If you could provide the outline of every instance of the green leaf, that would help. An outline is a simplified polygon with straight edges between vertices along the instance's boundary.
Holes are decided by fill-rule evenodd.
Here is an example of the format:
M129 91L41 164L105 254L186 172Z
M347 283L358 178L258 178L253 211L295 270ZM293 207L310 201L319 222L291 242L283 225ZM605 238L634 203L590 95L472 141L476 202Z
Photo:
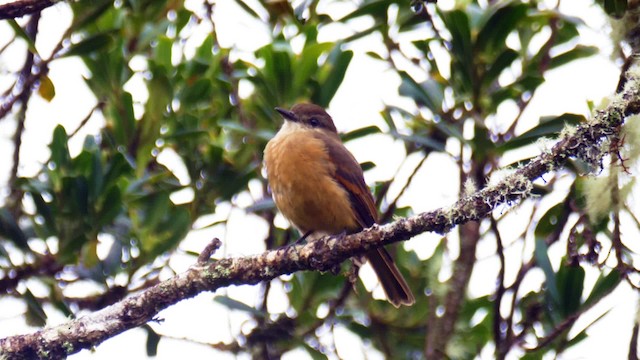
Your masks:
M110 107L112 117L115 120L113 126L114 134L118 143L124 145L128 145L135 133L135 128L136 124L133 107L133 101L131 93L125 91L120 94L119 102Z
M68 146L68 137L64 128L62 125L58 125L54 130L51 144L50 145L51 155L50 159L55 165L55 169L62 169L68 167L70 163L70 156Z
M377 134L381 133L380 127L373 125L351 131L347 133L341 135L342 142L346 142L373 134Z
M499 75L515 61L519 56L518 52L512 49L506 48L489 67L483 78L483 85L487 86L491 84L498 79Z
M519 79L514 85L521 93L527 91L533 93L545 80L539 73L535 73L533 74L528 74Z
M337 297L344 279L343 277L339 277L329 274L321 274L317 272L305 272L303 273L295 273L290 282L291 290L288 295L292 307L300 314L308 312L311 309L315 309L319 304Z
M304 94L311 78L317 73L318 67L318 58L325 52L331 49L333 45L332 43L322 43L320 44L312 44L305 47L299 57L297 62L295 64L292 83L291 86L291 90L293 94Z
M544 239L536 237L534 255L538 266L541 268L545 275L546 281L547 294L549 294L551 302L551 312L552 318L557 318L558 314L557 311L561 308L562 300L558 289L556 275L550 261L548 254L548 248Z
M156 64L150 64L149 68L153 76L147 83L149 93L152 94L149 98L145 106L145 121L138 125L141 129L143 141L148 144L153 146L153 144L157 138L161 121L166 120L164 115L169 107L174 95L173 90L173 85L167 77L167 69L158 67ZM208 95L206 92L201 95L201 100L208 101ZM169 58L169 64L165 65L171 68L171 62Z
M363 171L365 171L365 172L374 168L375 168L376 164L374 162L368 161L366 162L360 163L360 165Z
M145 324L143 327L147 333L146 348L147 356L152 357L157 356L158 347L161 336L154 331L149 325Z
M528 8L526 4L507 3L507 4L497 9L484 25L478 34L475 46L477 50L486 54L491 54L501 50L505 45L505 41L507 37L518 25L524 19L526 19Z
M375 18L386 18L387 10L391 3L385 0L371 2L359 7L354 11L348 14L339 20L337 21L342 23L348 20L363 16L369 15Z
M556 117L542 117L538 125L522 134L510 140L498 147L498 151L502 152L531 144L535 142L542 137L548 137L557 135L568 125L576 125L586 120L583 115L566 113Z
M435 123L436 128L446 135L447 137L451 137L456 139L460 141L460 142L464 144L468 144L469 142L463 135L460 128L456 124L443 121Z
M84 28L88 24L95 23L97 19L101 16L108 10L112 8L113 4L113 0L95 0L90 2L72 2L71 5L74 11L73 28L78 29Z
M491 101L490 105L492 105L495 107L491 110L495 111L498 105L507 100L511 100L519 98L522 94L522 91L519 91L516 87L512 85L512 86L503 87L491 93L490 99Z
M581 331L568 341L566 346L564 348L568 348L575 345L584 340L588 338L587 330L591 328L594 324L598 322L608 314L612 310L610 309L609 309L598 316L595 320L591 321L588 325L584 326L583 330Z
M61 57L79 56L83 56L106 48L114 42L113 34L110 32L106 33L99 33L84 39L77 43L70 46L66 52L61 55Z
M552 69L561 66L578 59L588 57L599 53L600 49L594 46L577 45L576 47L568 51L555 56L550 59L549 65L549 69Z
M449 12L444 12L440 15L451 35L451 52L452 58L451 66L452 82L458 91L469 94L473 86L474 63L470 24L468 14L461 10L454 10Z
M395 138L400 139L404 141L416 144L426 148L441 152L444 152L446 148L444 143L427 136L415 135L406 135L392 132L391 135Z
M367 53L366 51L366 55L376 60L385 61L385 59L380 55L376 52L372 51L368 51Z
M158 224L154 227L150 227L145 222L145 235L142 241L143 248L145 255L150 259L154 258L159 255L175 248L180 241L184 238L190 229L191 225L191 220L189 212L185 206L176 207L172 204L164 208L166 212ZM147 209L147 212L153 212L153 216L161 216L155 209L151 210Z
M577 23L581 23L580 19L575 19L575 20L565 16L562 21L556 29L555 45L562 44L570 41L579 36L580 34L577 28ZM562 14L556 14L559 16L562 18Z
M210 79L206 78L198 78L195 82L184 88L181 94L180 93L181 100L185 105L196 104L204 101L208 102L211 95L212 89L212 84Z
M250 15L257 19L262 19L262 17L258 13L245 3L245 1L239 0L235 0L236 4L238 5L246 12Z
M474 128L474 135L470 142L478 160L478 161L482 161L492 155L495 151L495 143L491 140L491 136L487 127L480 123L475 123Z
M306 341L302 344L303 348L307 351L312 360L326 360L327 356L317 349L313 347L308 345Z
M192 18L192 13L188 10L183 8L179 8L178 10L177 8L177 14L176 19L174 22L177 32L178 33L184 29L184 28L189 22Z
M621 19L624 15L627 10L628 4L628 0L604 0L604 8L606 13L614 18Z
M584 306L590 306L597 302L602 298L610 293L621 283L622 277L619 271L613 268L609 273L605 275L601 272L591 292L587 298L584 302Z
M70 319L75 319L75 315L73 312L65 302L65 301L59 298L61 297L57 295L53 295L50 299L51 301L51 305L65 316ZM56 286L49 286L49 291L58 291ZM50 279L53 280L53 278Z
M410 75L405 72L401 71L400 76L402 81L399 89L399 93L404 96L407 96L411 98L419 104L427 107L435 114L440 113L442 109L442 104L444 97L444 88L437 82L435 80L429 79L419 85Z
M194 59L199 62L208 66L212 63L213 59L213 54L214 40L212 35L210 35L205 38L201 44L197 49Z
M29 191L32 198L36 207L37 214L43 217L45 226L48 233L51 234L55 232L55 220L50 206L44 200L40 192L36 192L35 189L30 189Z
M6 20L14 32L17 37L23 40L27 43L28 48L31 53L35 55L38 55L38 53L33 39L29 37L25 31L18 24L15 19L8 19Z
M566 266L561 266L556 276L558 288L560 293L561 305L560 310L566 318L577 312L580 307L584 285L585 271L580 265L568 265Z
M552 207L541 217L536 226L534 234L537 237L544 239L557 230L558 223L563 216L567 216L566 212L570 210L565 206L564 201L557 204Z
M165 219L165 215L170 212L170 207L172 204L169 197L168 193L158 193L144 199L145 205L144 226L151 229L155 227L159 224Z
M26 289L25 293L23 294L23 298L27 305L27 310L26 315L27 319L27 323L33 326L42 327L46 326L47 316L39 302L30 290Z
M254 132L255 130L244 125L236 121L234 121L220 120L219 122L218 120L218 125L222 128L242 134L250 134Z
M214 301L226 307L231 310L236 310L248 313L262 318L268 315L263 312L242 302L227 296L214 296Z
M270 196L267 198L262 198L258 200L251 205L244 208L244 211L248 213L255 213L264 211L269 210L275 210L276 208L275 203ZM218 224L222 222L219 221L215 221L214 224Z
M103 182L105 187L109 186L115 183L122 177L128 174L131 174L133 170L132 164L128 161L126 159L124 155L118 152L113 155L113 156L110 160L106 165L106 170L104 171Z
M11 258L8 252L1 242L0 243L0 258L7 259Z
M89 188L89 197L90 201L94 202L100 195L103 190L104 182L104 176L103 172L102 163L101 152L96 149L90 152L91 169L87 175L88 182ZM87 140L94 138L88 135Z
M157 43L154 49L154 58L156 63L161 66L170 71L173 67L172 62L172 54L173 40L165 35L157 37Z
M413 116L413 115L407 112L402 109L395 107L390 107L385 111L381 112L382 117L389 129L389 132L396 132L397 134L397 127L393 119L390 114L393 112L398 112L406 116Z
M260 73L262 76L257 77L253 80L261 80L262 84L263 90L272 103L279 104L283 103L283 100L290 96L296 98L303 94L291 94L289 90L293 80L291 60L293 53L288 43L276 41L259 49L256 53L258 57L264 60L264 66Z
M74 213L72 215L78 216L77 221L81 221L83 216L89 214L89 187L87 179L83 176L70 177L66 175L62 180L64 198L67 203L63 204Z
M99 209L97 209L96 218L96 226L100 227L112 223L116 216L120 214L123 209L123 205L122 196L120 189L116 186L111 186L106 192L101 199L99 203Z
M0 210L0 235L6 238L12 242L19 248L26 251L30 252L30 248L27 241L27 237L19 226L11 212L7 208L3 207Z
M329 56L328 62L331 68L328 74L324 80L320 82L320 93L314 94L313 99L316 104L323 107L327 107L342 83L347 69L352 59L354 54L352 50L342 51L338 44Z

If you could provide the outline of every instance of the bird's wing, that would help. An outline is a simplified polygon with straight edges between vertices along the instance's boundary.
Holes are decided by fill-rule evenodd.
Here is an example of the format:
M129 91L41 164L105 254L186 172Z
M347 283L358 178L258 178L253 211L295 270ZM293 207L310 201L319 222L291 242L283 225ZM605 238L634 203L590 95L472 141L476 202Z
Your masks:
M335 166L331 174L334 178L336 182L346 190L350 197L352 206L356 213L358 222L362 228L370 227L377 222L377 212L372 194L369 189L364 180L362 169L357 161L353 156L340 141L339 139L322 133L315 134L324 142L331 161Z

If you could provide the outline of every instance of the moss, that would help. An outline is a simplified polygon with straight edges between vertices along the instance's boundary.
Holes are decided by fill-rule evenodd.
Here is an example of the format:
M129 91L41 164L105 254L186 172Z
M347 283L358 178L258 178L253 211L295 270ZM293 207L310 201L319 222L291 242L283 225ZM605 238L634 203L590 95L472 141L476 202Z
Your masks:
M40 347L39 346L37 353L38 353L38 357L41 358L46 359L50 358L50 353L47 349Z
M476 192L477 190L477 185L473 179L471 178L467 178L464 184L464 196L469 196Z
M72 354L70 353L74 352L74 347L73 343L66 341L65 341L62 346L67 354Z
M608 214L612 207L612 199L611 195L612 185L611 176L602 176L600 177L592 177L585 179L583 190L585 198L587 215L592 223L597 223L605 216Z
M622 131L622 137L624 141L623 158L624 156L625 161L629 161L632 163L636 162L640 156L640 115L635 114L629 117L625 120L625 125Z
M566 138L570 136L574 136L577 132L577 127L568 124L564 126L559 135L559 138Z

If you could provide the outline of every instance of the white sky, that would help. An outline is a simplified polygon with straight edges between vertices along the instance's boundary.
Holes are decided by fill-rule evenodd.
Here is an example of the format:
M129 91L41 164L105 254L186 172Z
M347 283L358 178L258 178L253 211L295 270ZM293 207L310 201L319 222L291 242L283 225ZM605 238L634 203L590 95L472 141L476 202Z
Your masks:
M587 100L599 101L612 93L618 78L618 70L607 57L611 49L604 20L598 8L585 8L587 2L563 1L563 11L585 18L591 29L580 29L583 39L602 48L604 53L546 73L546 79L523 117L520 132L534 126L540 116L572 112L588 115ZM81 77L87 73L79 59L71 58L54 61L49 75L56 87L56 96L50 104L35 95L30 104L21 158L20 174L26 176L36 173L48 157L47 145L54 127L62 123L69 132L88 114L95 102ZM385 103L402 104L410 108L410 103L397 97L399 79L383 65L362 54L372 44L365 39L350 46L356 54L343 83L329 109L340 131L347 131L374 124L386 128L378 114ZM240 329L251 329L244 314L234 312L230 315L222 305L212 304L213 294L202 294L194 299L182 302L162 312L163 323L152 325L158 332L172 336L211 342L226 341ZM607 309L613 308L612 312L589 331L591 337L583 344L565 353L562 359L626 358L631 329L636 312L637 294L623 287L584 317L578 324L587 324ZM181 245L182 250L200 251L209 239L215 236L225 241L224 253L238 255L255 253L263 249L262 238L267 226L255 216L246 214L238 208L253 202L247 193L238 197L234 207L222 204L213 218L221 219L229 217L229 226L225 229L220 226L201 231L193 231ZM432 155L418 175L399 205L412 205L416 212L425 211L448 205L457 200L458 188L455 164L445 156ZM221 45L249 52L270 41L262 25L243 14L232 0L217 3L214 17ZM403 145L382 135L348 143L348 147L360 162L373 161L379 166L366 173L368 183L393 177L404 154ZM76 359L110 359L126 350L129 358L144 358L146 334L137 328L97 346L95 354L85 351L71 358ZM44 10L37 42L38 50L46 56L68 25L72 15L65 4ZM493 292L497 271L493 244L486 240L478 248L479 262L471 280L470 292L474 297ZM366 349L368 359L378 359L380 354L341 327L334 337L341 355L350 359L364 359L361 349ZM212 353L208 348L186 341L163 339L160 343L158 359L174 359L187 353L191 357ZM13 315L0 317L0 336L32 331L23 325L20 302L0 299L0 308L16 310ZM438 236L424 233L405 244L408 249L413 249L423 258L430 254ZM259 287L243 286L230 288L221 292L252 305L256 301ZM0 89L5 89L9 80L4 74L13 72L21 66L22 57L8 58L0 58ZM99 116L94 116L82 132L73 139L71 151L79 151L85 135L96 133L103 123ZM0 121L0 148L9 155L14 125L13 120ZM328 28L320 34L328 40L337 34L367 25L365 21ZM503 228L523 221L522 213L527 215L532 203L525 203L522 207L508 213L509 221L501 223ZM522 248L517 244L507 248L508 268L514 269L520 260ZM405 178L420 159L414 156L409 158L400 170L398 178ZM185 269L194 259L175 255L171 263L176 270ZM7 161L0 164L0 183L5 183L11 164ZM5 23L0 23L0 44L4 44L11 33ZM562 244L549 249L555 266L563 251ZM348 2L330 2L342 13L347 13L352 5ZM145 101L146 94L131 83L131 90L136 100ZM507 105L501 107L496 121L513 113L513 108ZM308 357L304 351L295 351L284 359L299 359ZM195 32L189 41L196 46L201 40L202 32ZM376 286L370 274L364 273L364 281L369 288ZM56 312L50 312L52 324L64 321ZM533 272L531 282L542 281L542 274ZM506 227L503 233L508 244L513 238ZM593 283L598 272L590 271L586 277ZM492 359L492 353L487 349L479 358ZM450 8L452 1L440 1L438 6ZM217 353L216 358L230 358L228 354ZM391 188L391 196L399 191L399 186ZM277 291L272 291L271 297L283 296ZM281 312L286 309L273 307L270 311ZM446 267L440 276L444 279L448 273ZM381 290L376 289L376 297L383 297ZM508 273L507 284L512 280L513 273ZM16 47L17 53L24 53L24 48ZM277 223L286 226L284 219L280 218ZM355 353L347 352L347 348L356 349ZM553 199L546 200L551 207Z

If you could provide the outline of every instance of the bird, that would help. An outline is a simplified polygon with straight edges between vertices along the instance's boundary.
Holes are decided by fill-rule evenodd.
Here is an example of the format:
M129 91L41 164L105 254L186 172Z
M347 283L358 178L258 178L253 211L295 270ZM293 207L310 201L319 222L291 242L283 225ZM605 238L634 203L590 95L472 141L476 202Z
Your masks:
M303 239L312 234L311 240L326 235L334 235L357 232L378 222L378 215L374 199L364 180L364 175L360 164L344 145L340 138L331 116L320 106L308 103L295 104L290 110L277 107L275 109L284 119L284 123L274 137L267 143L264 153L264 161L268 183L276 206L288 221L301 232ZM376 274L389 302L397 308L403 305L408 306L415 304L415 298L410 288L387 250L381 247L366 252L365 256Z

